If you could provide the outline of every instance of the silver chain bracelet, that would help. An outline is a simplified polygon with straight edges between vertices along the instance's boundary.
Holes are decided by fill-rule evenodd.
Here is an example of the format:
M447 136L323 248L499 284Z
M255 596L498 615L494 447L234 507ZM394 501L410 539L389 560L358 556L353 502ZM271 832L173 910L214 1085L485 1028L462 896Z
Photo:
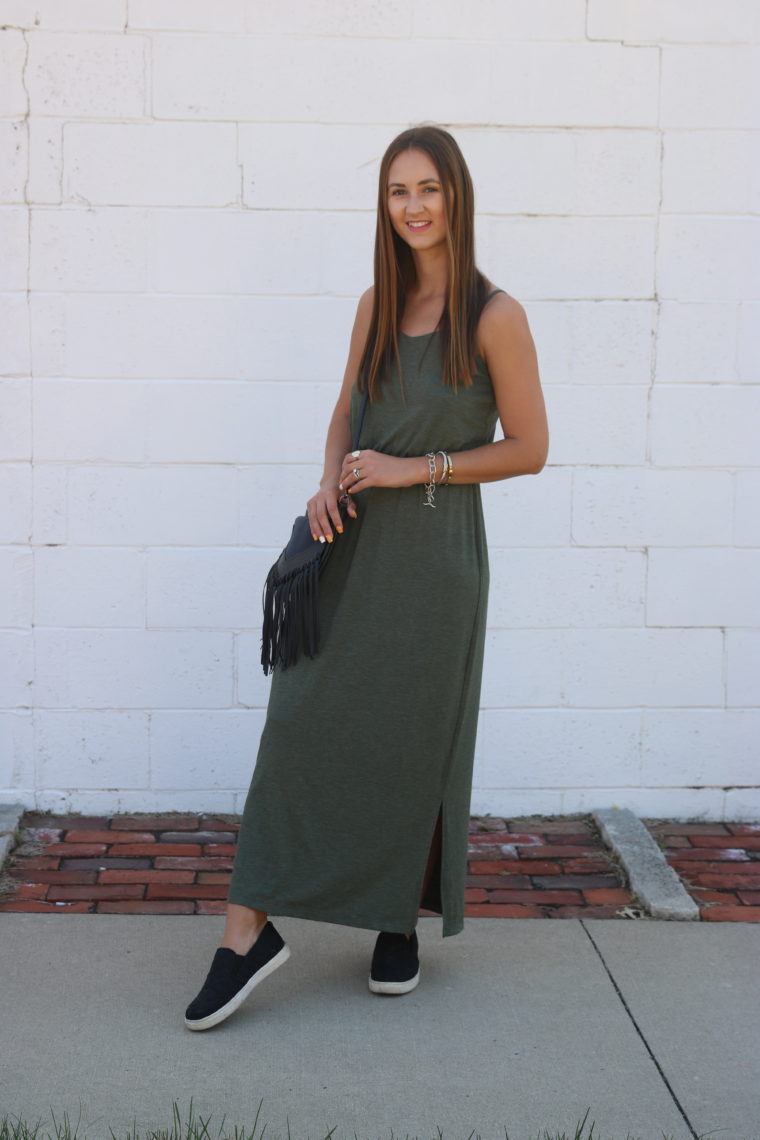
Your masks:
M435 508L433 500L434 496L436 471L435 462L436 453L430 452L425 454L428 460L429 474L429 482L425 485L425 489L427 498L423 505Z

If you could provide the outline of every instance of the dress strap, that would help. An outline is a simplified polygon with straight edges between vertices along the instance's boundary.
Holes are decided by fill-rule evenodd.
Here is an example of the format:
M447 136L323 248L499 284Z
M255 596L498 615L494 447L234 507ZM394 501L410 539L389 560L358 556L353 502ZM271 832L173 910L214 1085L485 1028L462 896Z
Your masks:
M487 295L486 300L486 301L490 299L490 297L491 297L497 293L501 292L505 292L506 291L500 288L497 288Z

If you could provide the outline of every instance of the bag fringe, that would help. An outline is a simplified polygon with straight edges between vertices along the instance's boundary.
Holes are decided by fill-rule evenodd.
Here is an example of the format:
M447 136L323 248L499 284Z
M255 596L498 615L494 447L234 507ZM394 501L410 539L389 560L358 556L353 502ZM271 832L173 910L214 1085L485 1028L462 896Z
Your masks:
M309 657L315 656L319 647L319 560L314 559L305 566L280 578L276 563L269 571L263 589L263 607L264 613L261 662L266 676L279 664L283 669L295 663L301 650Z

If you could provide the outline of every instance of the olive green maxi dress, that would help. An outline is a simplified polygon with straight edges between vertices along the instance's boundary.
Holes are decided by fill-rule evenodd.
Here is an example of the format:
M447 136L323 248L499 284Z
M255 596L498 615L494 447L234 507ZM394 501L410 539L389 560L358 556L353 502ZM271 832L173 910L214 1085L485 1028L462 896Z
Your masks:
M267 912L378 930L406 932L415 926L428 856L438 818L442 812L441 850L421 906L442 916L442 937L462 931L472 773L482 673L489 580L489 566L479 483L436 486L433 507L427 506L423 484L399 488L370 487L356 493L357 519L346 519L319 582L321 643L318 655L272 673L266 719L240 827L228 900ZM419 456L442 448L452 453L492 442L498 415L486 361L479 355L471 387L445 385L438 331L418 336L399 334L403 395L395 365L378 401L368 402L358 446L397 456ZM352 439L362 399L355 386L351 395Z

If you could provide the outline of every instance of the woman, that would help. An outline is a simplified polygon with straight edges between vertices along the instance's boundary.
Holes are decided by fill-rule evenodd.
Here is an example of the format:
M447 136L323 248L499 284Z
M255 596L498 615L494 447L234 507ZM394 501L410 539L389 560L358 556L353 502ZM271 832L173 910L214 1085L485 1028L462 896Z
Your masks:
M289 958L289 949L268 918L270 912L378 930L368 982L373 993L406 993L420 980L416 924L419 907L442 914L444 938L463 929L470 794L484 647L489 571L479 483L539 472L546 462L548 430L533 341L522 305L479 273L474 260L474 196L470 175L456 140L440 126L424 125L405 130L389 144L380 165L373 285L359 298L343 383L326 436L324 476L306 508L315 541L336 542L319 580L321 650L285 669L275 668L258 756L243 814L229 892L225 931L202 989L185 1014L188 1029L205 1029L229 1016L262 979ZM366 390L370 394L356 451L349 450ZM337 499L345 494L349 500L347 525L343 529ZM506 438L493 442L497 417Z

